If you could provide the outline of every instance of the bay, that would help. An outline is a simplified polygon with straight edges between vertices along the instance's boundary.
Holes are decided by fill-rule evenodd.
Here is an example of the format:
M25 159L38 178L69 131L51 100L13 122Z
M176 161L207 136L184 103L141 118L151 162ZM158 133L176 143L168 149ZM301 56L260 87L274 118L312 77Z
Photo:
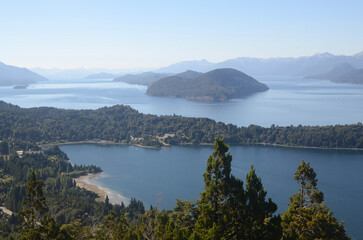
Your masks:
M363 118L363 110L361 106L363 102L363 85L337 84L322 80L308 79L297 77L255 77L260 81L268 85L270 89L266 92L254 94L244 99L233 99L223 102L198 102L182 99L146 96L146 86L132 85L120 82L114 82L110 79L96 80L78 79L63 81L50 81L31 85L26 89L13 89L9 87L0 87L0 99L24 107L31 107L48 106L69 109L92 109L119 104L128 105L143 113L162 115L178 115L192 117L206 117L226 123L231 123L240 126L246 126L253 124L269 127L273 124L281 126L298 125L324 125L347 124L362 122Z
M101 167L104 171L103 175L95 179L95 183L119 193L126 198L134 197L143 201L146 207L155 206L159 200L161 208L172 209L177 199L196 200L203 189L203 174L205 170L207 158L213 151L211 146L188 147L174 146L164 149L150 149L131 146L84 144L64 145L60 148L66 152L73 164L93 164ZM348 151L286 148L262 146L231 146L230 150L233 157L231 173L243 180L253 164L257 173L262 179L263 184L269 195L278 205L280 214L287 209L289 197L297 191L298 187L293 177L297 167L303 159L311 164L317 174L319 189L324 192L326 202L339 220L344 220L346 229L350 235L359 239L363 237L362 220L363 206L361 202L363 198L363 190L362 185L363 151Z

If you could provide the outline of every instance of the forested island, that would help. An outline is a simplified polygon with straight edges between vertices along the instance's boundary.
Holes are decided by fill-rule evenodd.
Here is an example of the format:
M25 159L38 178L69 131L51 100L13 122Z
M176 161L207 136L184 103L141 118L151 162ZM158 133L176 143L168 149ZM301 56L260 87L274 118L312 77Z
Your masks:
M224 68L222 69L216 69L203 74L195 71L188 71L172 76L160 79L149 86L147 90L147 94L153 96L160 96L181 98L185 98L194 100L213 101L222 101L233 98L242 98L254 93L266 91L269 89L266 85L259 82L253 78L237 70L229 68Z
M277 206L271 198L267 199L267 192L252 166L244 182L231 174L232 157L227 146L222 139L216 138L214 144L214 152L209 156L204 177L205 188L196 202L178 199L174 210L162 210L157 206L146 209L140 201L132 199L127 207L123 203L110 205L107 196L105 202L96 202L97 195L76 186L72 178L81 174L101 171L96 166L71 166L66 155L57 146L43 151L31 143L12 139L1 143L0 155L0 203L5 205L7 214L0 210L0 237L6 239L40 240L59 239L106 239L177 239L181 240L194 239L248 239L253 240L306 239L334 239L339 240L350 239L346 234L343 224L338 222L324 202L324 194L318 189L316 174L309 163L301 162L294 176L299 185L297 192L290 199L289 208L282 214L276 214ZM38 151L19 156L18 149L27 150L31 148Z
M159 147L170 144L213 144L215 136L224 137L226 144L266 144L299 147L334 148L357 149L363 149L363 123L346 125L324 126L294 126L282 127L273 125L269 128L252 125L248 127L239 127L235 125L219 122L206 118L195 118L176 116L159 116L148 114L142 114L128 106L118 105L110 107L105 107L95 110L67 110L48 107L23 108L0 101L0 139L17 139L42 144L89 141L126 144L138 144L144 146L152 146Z

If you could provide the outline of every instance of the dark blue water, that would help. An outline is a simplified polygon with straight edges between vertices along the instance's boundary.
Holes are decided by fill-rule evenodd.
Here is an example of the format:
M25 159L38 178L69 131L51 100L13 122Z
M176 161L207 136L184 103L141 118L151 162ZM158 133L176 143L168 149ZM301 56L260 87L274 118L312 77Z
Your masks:
M141 148L132 146L66 145L60 148L67 153L72 163L81 164L94 164L100 166L104 171L104 176L96 180L96 183L115 191L128 198L135 197L143 201L146 206L155 205L159 194L161 198L161 208L172 209L177 198L188 200L196 200L203 189L203 174L205 170L207 158L213 151L212 147L187 147L175 146L162 150ZM349 234L356 237L363 238L362 222L363 212L362 200L363 196L363 173L363 152L354 151L316 150L254 146L232 146L230 150L233 157L232 166L232 173L239 178L244 179L252 164L256 167L256 172L261 178L268 195L279 205L279 214L287 209L289 196L297 192L298 186L292 177L302 159L311 163L317 174L318 186L325 194L325 201L339 221L343 219Z
M282 126L297 125L330 125L363 122L363 85L335 84L328 81L287 77L257 77L257 79L270 87L269 91L255 94L245 99L234 99L224 102L195 102L183 99L152 97L145 95L146 87L121 83L115 83L110 80L98 80L92 81L83 79L64 81L50 81L46 83L30 85L28 89L13 89L9 87L0 87L0 99L24 107L50 106L55 107L77 109L91 109L118 104L128 105L144 113L163 115L179 115L193 117L206 117L222 122L235 124L239 126L246 126L253 124L264 126L270 126L274 124Z

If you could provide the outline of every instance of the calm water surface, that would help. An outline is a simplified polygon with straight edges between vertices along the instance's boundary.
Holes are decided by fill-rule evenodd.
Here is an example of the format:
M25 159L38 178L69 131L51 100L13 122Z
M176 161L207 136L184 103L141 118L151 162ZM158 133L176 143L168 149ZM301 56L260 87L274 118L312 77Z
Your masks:
M162 150L141 148L132 146L113 146L91 145L69 145L61 146L61 149L67 153L72 163L79 164L93 164L101 167L104 171L103 177L96 179L95 183L115 191L128 198L135 197L143 201L147 207L151 204L155 206L159 193L161 197L161 208L172 209L175 204L177 198L188 200L196 200L203 189L203 174L205 170L207 158L213 152L212 147L189 147L175 146ZM317 174L318 186L325 194L325 199L328 205L339 220L344 220L349 233L353 236L363 238L362 224L363 210L362 200L363 196L363 177L361 173L363 169L363 152L355 151L315 150L254 146L232 146L230 150L233 157L232 166L232 174L244 180L251 164L256 168L256 172L261 178L268 195L278 204L280 213L287 209L289 196L298 191L298 186L292 177L302 159L311 163Z
M64 81L52 81L31 85L26 89L13 89L9 87L0 87L0 99L24 107L50 106L68 109L92 109L119 104L129 105L143 113L162 115L170 115L174 114L193 117L207 117L215 120L242 126L253 124L268 126L274 124L282 126L295 125L327 125L357 123L363 121L363 85L336 84L321 80L286 77L255 77L260 81L268 85L270 90L266 92L255 94L245 99L234 99L224 102L195 102L183 99L169 99L144 95L147 87L114 82L110 79L94 80L79 79ZM104 171L103 177L97 180L99 184L117 191L128 198L135 197L144 201L146 206L155 204L158 193L162 194L162 207L170 209L174 206L176 198L196 200L203 187L203 175L207 158L212 151L211 147L173 147L161 150L146 149L134 147L117 146L75 145L61 147L69 156L72 163L83 164L94 164L100 166ZM293 174L302 159L311 162L318 175L319 186L325 193L327 203L339 220L344 220L349 233L363 240L363 204L361 204L363 197L363 153L353 152L309 150L263 147L239 147L231 147L233 158L233 173L243 179L252 163L256 167L256 171L262 178L265 187L269 195L279 205L279 212L283 212L287 207L289 196L296 192L298 187L293 179Z
M270 126L274 124L282 126L293 125L325 125L344 124L362 122L363 118L363 85L335 84L328 81L287 77L257 77L257 79L270 87L269 91L255 94L245 99L234 99L224 102L195 102L183 99L152 97L145 95L146 90L145 86L130 85L125 83L116 83L111 80L85 80L51 81L44 83L30 85L28 89L13 89L9 87L0 87L0 99L24 107L52 106L61 108L82 109L91 109L118 104L128 105L144 113L163 115L169 115L173 114L192 117L206 117L222 122L235 124L239 126L246 126L253 124L264 126Z

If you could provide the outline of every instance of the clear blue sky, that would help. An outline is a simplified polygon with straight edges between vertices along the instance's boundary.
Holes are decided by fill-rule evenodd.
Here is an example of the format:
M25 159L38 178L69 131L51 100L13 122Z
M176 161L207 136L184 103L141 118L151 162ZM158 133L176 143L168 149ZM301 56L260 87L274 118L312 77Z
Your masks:
M185 60L194 60L205 59L215 62L242 56L251 57L280 57L289 56L293 57L311 55L318 52L330 52L334 54L351 55L363 50L363 1L338 0L272 1L193 0L176 1L172 0L159 1L149 0L144 1L98 0L5 0L0 2L0 61L9 64L26 67L44 67L75 68L79 67L132 68L149 68L163 66Z

